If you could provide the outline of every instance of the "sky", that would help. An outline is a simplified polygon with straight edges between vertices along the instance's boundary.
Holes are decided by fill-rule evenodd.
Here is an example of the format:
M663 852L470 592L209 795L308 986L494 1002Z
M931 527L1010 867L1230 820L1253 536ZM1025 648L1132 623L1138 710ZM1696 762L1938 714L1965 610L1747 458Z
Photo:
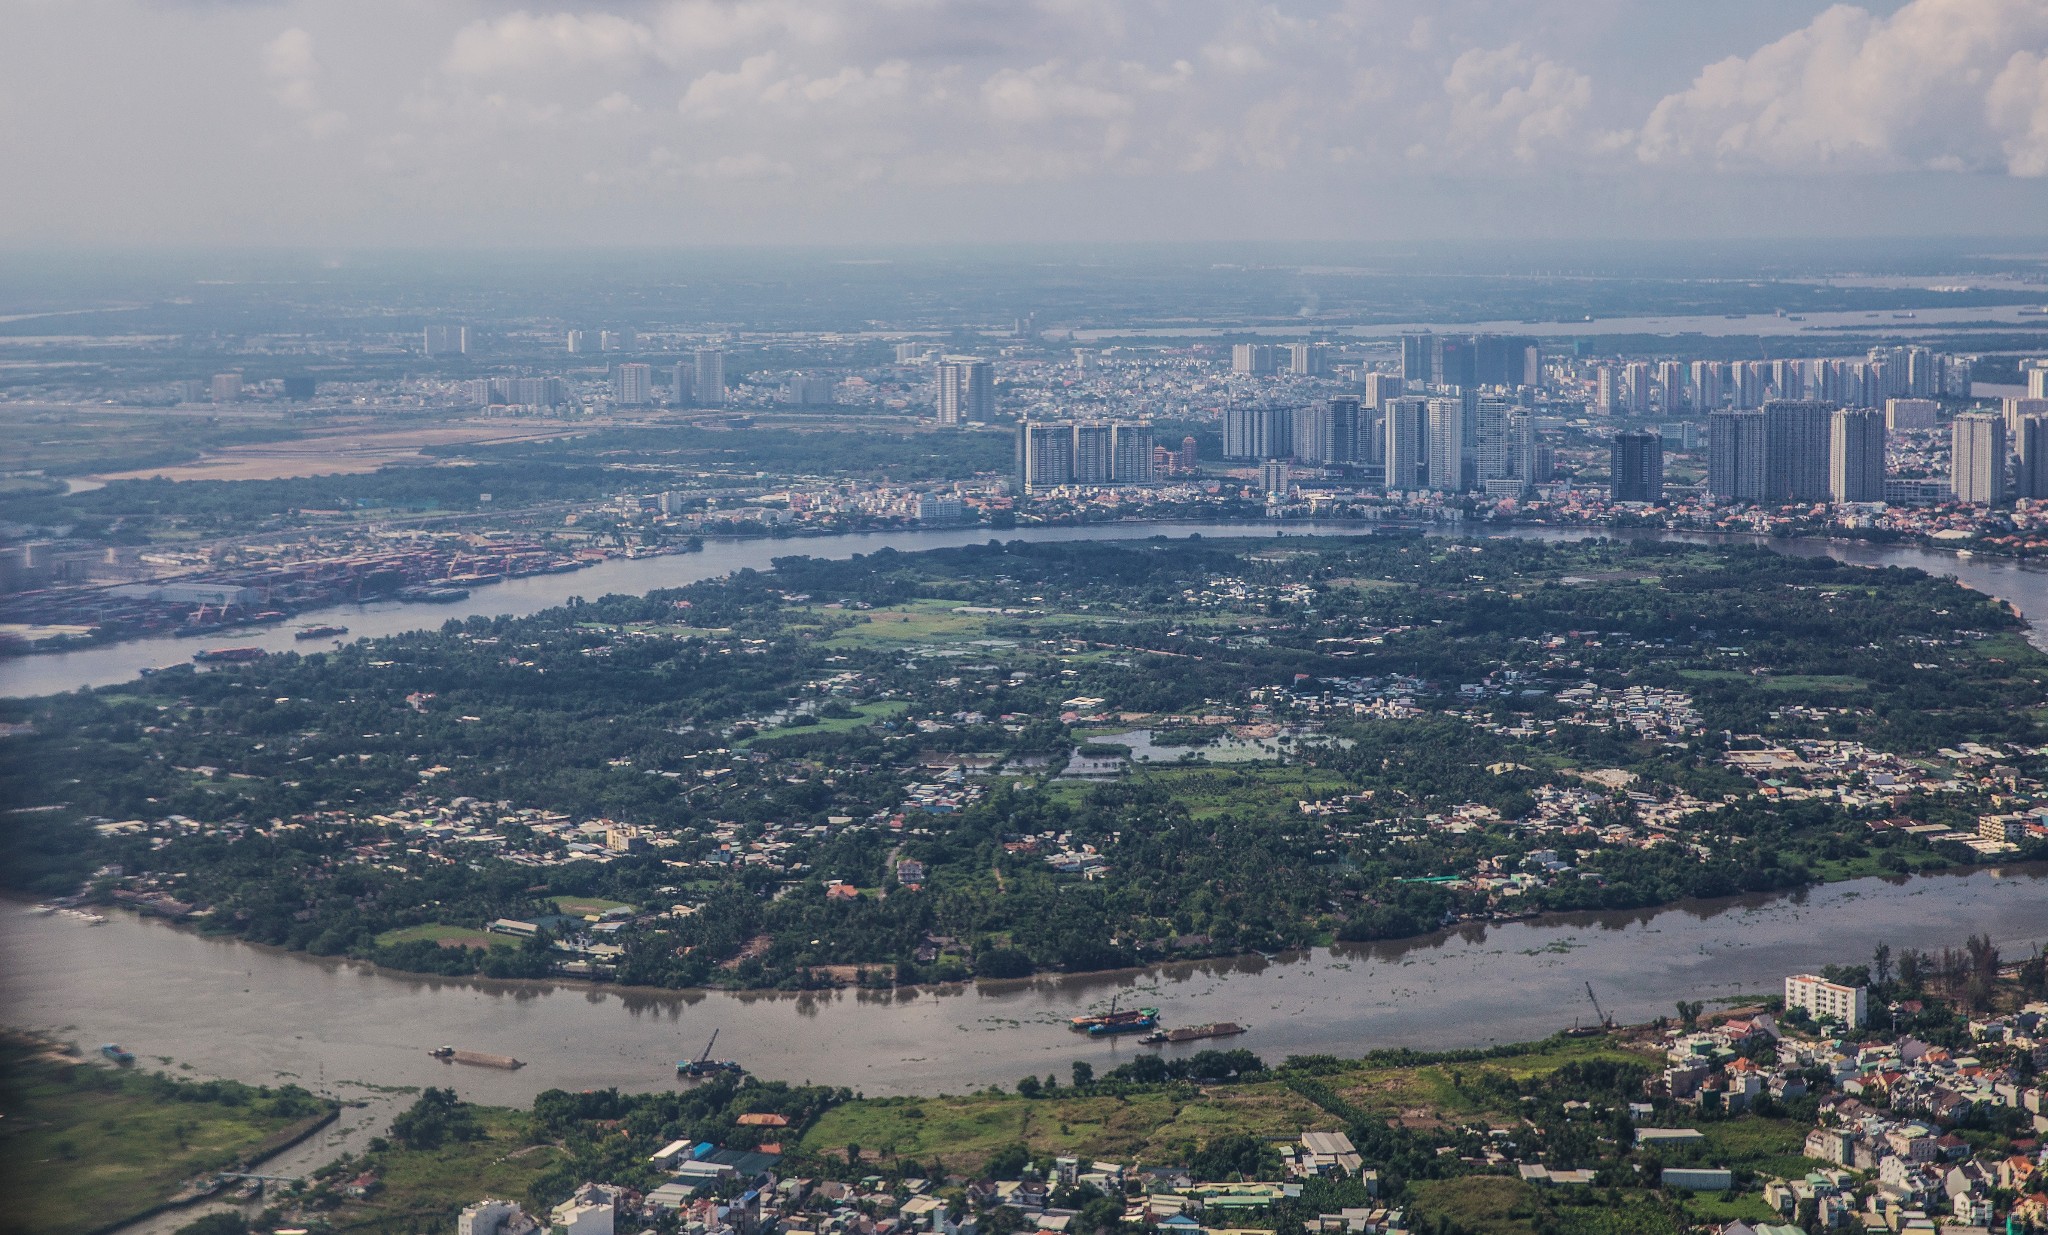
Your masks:
M1455 240L1936 235L2035 236L2048 233L2048 0L1919 0L1830 5L1809 0L1375 0L563 0L551 6L445 0L0 0L0 247L592 246L1285 240L1384 243Z

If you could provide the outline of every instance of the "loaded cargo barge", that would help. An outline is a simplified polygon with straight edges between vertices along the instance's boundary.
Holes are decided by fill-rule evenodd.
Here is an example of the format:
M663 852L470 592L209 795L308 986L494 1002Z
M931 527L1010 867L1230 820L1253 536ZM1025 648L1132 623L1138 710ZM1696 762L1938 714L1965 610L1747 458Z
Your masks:
M1211 1038L1232 1036L1247 1032L1246 1027L1230 1022L1222 1022L1165 1030L1156 1030L1140 1040L1147 1044L1157 1044L1176 1043Z
M511 1070L525 1066L523 1062L513 1057L442 1046L430 1052L433 1057L452 1063L460 1063Z
M203 650L194 654L192 658L197 663L235 663L253 661L262 658L268 654L265 649L258 647L229 647Z

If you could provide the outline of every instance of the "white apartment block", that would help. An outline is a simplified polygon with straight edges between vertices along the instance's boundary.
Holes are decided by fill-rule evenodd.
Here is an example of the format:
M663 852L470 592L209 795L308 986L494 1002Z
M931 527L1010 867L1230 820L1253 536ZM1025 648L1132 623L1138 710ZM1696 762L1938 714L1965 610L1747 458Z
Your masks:
M1867 1022L1867 988L1842 985L1811 974L1788 976L1785 981L1785 1003L1787 1010L1800 1007L1816 1020L1831 1018L1850 1029L1859 1028Z

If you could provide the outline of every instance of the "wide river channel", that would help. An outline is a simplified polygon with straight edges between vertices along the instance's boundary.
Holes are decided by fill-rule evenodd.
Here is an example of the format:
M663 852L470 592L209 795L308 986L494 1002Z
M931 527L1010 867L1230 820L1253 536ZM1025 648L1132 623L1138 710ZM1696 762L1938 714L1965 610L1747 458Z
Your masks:
M1 1023L59 1031L86 1046L118 1040L146 1060L167 1056L197 1072L261 1082L289 1078L347 1096L352 1081L386 1085L452 1084L471 1100L522 1104L544 1088L673 1086L675 1060L695 1055L717 1029L718 1053L765 1077L846 1085L870 1094L959 1091L1090 1060L1100 1069L1154 1048L1081 1038L1064 1027L1068 1016L1119 1000L1160 1006L1169 1025L1235 1020L1251 1032L1227 1041L1275 1060L1294 1053L1357 1054L1381 1046L1479 1045L1533 1038L1592 1018L1588 982L1609 1012L1631 1021L1669 1013L1676 999L1770 992L1789 971L1867 956L1877 943L1935 949L1986 932L2016 956L2048 942L2048 868L2019 866L1898 881L1860 880L1787 896L1730 899L1637 913L1574 915L1460 930L1419 940L1094 975L880 994L750 995L431 979L276 952L118 914L104 927L0 907ZM716 544L699 554L627 561L490 587L457 606L368 606L340 617L358 635L393 633L472 613L530 613L566 598L677 585L793 554L829 556L974 543L992 533L972 530ZM123 681L144 665L171 663L214 640L126 644L0 664L0 689L15 695ZM1945 553L1818 543L1778 545L1862 563L1920 566L2008 599L2035 620L2048 613L2048 572ZM1271 525L1124 525L1003 531L1003 538L1035 540L1272 535ZM516 1056L528 1066L511 1072L435 1062L426 1052L441 1043ZM1357 533L1357 526L1289 525L1287 535ZM231 640L290 647L289 637L238 635Z

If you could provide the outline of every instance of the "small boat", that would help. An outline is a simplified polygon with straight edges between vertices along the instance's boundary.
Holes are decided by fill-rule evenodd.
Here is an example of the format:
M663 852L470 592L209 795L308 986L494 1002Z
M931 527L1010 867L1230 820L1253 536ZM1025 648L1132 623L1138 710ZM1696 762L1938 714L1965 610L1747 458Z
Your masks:
M133 1053L125 1049L117 1043L105 1043L100 1048L101 1055L119 1065L128 1065L133 1063L136 1057Z
M343 635L347 634L349 627L330 624L303 626L295 632L294 639L303 641Z

